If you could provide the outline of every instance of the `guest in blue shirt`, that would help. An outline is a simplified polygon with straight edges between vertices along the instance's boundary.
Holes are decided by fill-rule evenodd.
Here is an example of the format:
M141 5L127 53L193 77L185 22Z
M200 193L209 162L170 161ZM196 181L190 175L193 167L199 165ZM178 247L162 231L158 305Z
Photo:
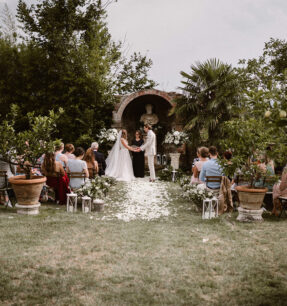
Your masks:
M210 156L210 160L204 163L203 165L200 173L199 180L205 182L206 180L206 176L223 176L223 173L221 168L217 161L218 152L215 146L211 146L209 149ZM208 188L215 189L219 189L220 187L220 183L218 182L209 182L207 186Z

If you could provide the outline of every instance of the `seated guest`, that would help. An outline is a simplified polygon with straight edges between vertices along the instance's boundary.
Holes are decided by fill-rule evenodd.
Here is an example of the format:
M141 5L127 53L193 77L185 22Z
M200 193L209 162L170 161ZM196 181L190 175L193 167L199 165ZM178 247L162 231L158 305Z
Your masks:
M264 174L271 175L269 176L275 175L274 164L272 160L268 158L267 154L259 154L257 157L256 162L258 166L262 171ZM256 181L255 186L256 187L267 187L268 189L268 191L272 191L273 188L273 184L270 184L267 179L260 178Z
M69 179L65 171L61 162L55 160L55 155L53 152L49 152L45 154L44 160L41 166L41 171L47 178L46 184L50 187L54 188L56 197L56 201L63 205L66 204L67 199L66 195L69 191Z
M197 153L197 157L193 159L192 166L192 170L195 164L195 162L198 162L199 160L199 153L200 147L198 147L197 150L196 155Z
M66 155L62 153L64 149L64 144L62 143L58 143L57 145L56 143L55 150L55 160L61 162L63 166L63 167L67 167L67 165L68 159Z
M91 149L93 150L95 157L95 159L98 163L99 170L99 174L100 176L105 175L106 163L105 158L103 153L98 152L98 150L99 146L97 142L93 142L91 145Z
M209 150L205 147L200 147L202 148L198 148L198 153L197 153L199 160L200 161L195 161L194 165L192 169L193 174L191 179L191 183L200 183L199 179L199 175L201 171L203 164L208 161Z
M66 144L65 147L65 151L64 155L68 158L66 159L75 159L75 155L73 153L75 149L73 144Z
M80 178L71 178L70 181L70 186L72 189L76 189L81 187L81 186L85 184L85 177L89 179L89 173L87 168L87 164L86 162L82 160L85 154L85 150L81 147L77 147L74 152L75 158L76 159L69 159L68 162L68 168L67 168L69 173L77 172L80 173L84 173L84 177Z
M279 215L281 208L281 204L279 200L279 197L287 197L287 167L285 167L282 174L281 178L281 182L273 186L273 207L272 214L277 215Z
M233 163L231 162L232 156L232 152L230 151L225 151L223 154L223 158L228 161L228 165L229 164Z
M88 170L89 172L89 177L93 179L98 172L98 164L96 160L95 159L94 153L92 149L90 147L86 152L86 153L83 160L87 163Z
M8 179L13 176L15 176L16 170L16 166L10 164L4 161L0 160L0 171L6 171L6 174ZM6 187L5 186L5 179L1 177L0 180L0 188Z
M210 159L203 164L200 174L199 179L200 181L205 182L206 180L206 176L223 176L223 173L221 168L217 161L218 154L215 146L211 146L209 149ZM218 182L209 182L207 185L208 188L213 189L219 189L220 187L220 183Z
M8 181L9 178L15 176L16 172L16 168L15 166L8 163L0 160L0 171L6 171L7 180L6 182L5 177L0 177L0 188L5 188L6 186L7 188L6 183L10 185ZM7 197L5 194L5 198L3 195L3 203L8 203L9 207L10 205L9 198L8 198L10 190ZM2 203L2 192L0 195L0 203Z

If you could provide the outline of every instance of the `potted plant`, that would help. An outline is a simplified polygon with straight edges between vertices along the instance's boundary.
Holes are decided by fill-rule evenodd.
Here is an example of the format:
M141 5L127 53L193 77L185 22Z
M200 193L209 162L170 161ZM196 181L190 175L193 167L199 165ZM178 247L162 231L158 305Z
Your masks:
M29 129L24 131L19 132L15 131L15 120L17 113L17 108L13 105L12 112L13 115L11 120L6 119L1 122L0 127L0 132L1 136L0 141L0 157L2 161L19 166L23 171L25 175L14 176L9 179L17 199L17 212L23 214L38 214L39 210L39 199L41 191L46 180L46 177L33 175L32 169L36 166L38 159L46 152L53 149L53 143L51 136L55 130L56 126L55 122L63 111L61 110L56 114L52 111L50 111L49 116L36 116L32 113L27 114L29 121Z
M231 162L224 159L219 159L219 162L225 174L230 177L239 176L246 184L242 186L237 186L236 189L238 193L241 210L240 208L238 220L262 220L262 212L261 208L265 195L268 190L264 185L264 182L271 184L276 182L277 178L274 174L263 168L258 159L262 151L266 155L266 149L271 142L274 141L274 135L271 134L272 129L270 129L265 125L263 120L251 118L247 120L240 118L226 122L224 126L226 136L220 145L226 150L231 150L233 154ZM271 158L276 157L271 153ZM245 210L252 211L254 212L248 212ZM274 152L279 153L275 149Z
M167 145L167 149L171 152L169 153L171 160L171 165L176 171L179 167L180 151L182 151L182 146L187 142L189 141L188 136L185 132L172 130L171 132L167 132L167 133L164 139L163 143Z
M93 209L97 211L102 211L104 207L104 199L106 196L111 186L115 184L115 179L108 177L100 176L96 176L95 178L88 181L87 183L77 190L75 192L81 197L87 196L91 198L92 200L93 205Z

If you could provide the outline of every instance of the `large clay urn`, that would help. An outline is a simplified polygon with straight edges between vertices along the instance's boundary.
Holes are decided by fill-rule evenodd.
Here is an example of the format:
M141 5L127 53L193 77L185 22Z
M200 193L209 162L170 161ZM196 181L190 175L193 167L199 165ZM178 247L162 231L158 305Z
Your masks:
M21 176L16 176L9 178L9 182L10 182L15 193L17 199L17 203L16 205L18 214L29 214L33 215L38 214L39 210L40 202L39 204L39 199L43 186L46 181L46 177L40 176L34 176L30 179L26 179L25 175L19 175Z
M236 189L237 190L240 204L240 207L250 210L259 210L261 207L263 203L264 197L266 193L269 190L266 188L251 188L248 186L237 186Z

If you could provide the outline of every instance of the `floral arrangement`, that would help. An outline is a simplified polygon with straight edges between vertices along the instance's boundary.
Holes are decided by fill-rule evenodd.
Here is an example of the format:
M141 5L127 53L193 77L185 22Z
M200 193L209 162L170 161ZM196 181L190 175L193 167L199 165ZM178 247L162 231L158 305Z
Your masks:
M103 128L100 132L98 140L100 144L105 143L114 143L116 141L118 134L117 129L113 128L107 129Z
M188 177L184 177L180 179L180 184L183 190L183 197L190 201L198 207L200 208L202 207L202 203L204 199L209 199L213 198L213 193L210 191L206 189L204 184L190 184L190 178Z
M92 198L93 199L102 199L105 197L111 186L115 185L115 179L113 178L96 176L95 178L90 180L84 185L80 188L75 191L79 196L87 196Z
M173 173L173 168L171 166L167 166L159 171L158 172L157 174L158 178L162 181L172 181ZM175 175L175 181L179 180L182 176L183 174L182 170L178 169Z
M171 132L167 132L167 133L163 142L164 144L175 145L176 147L180 147L183 144L189 140L189 139L188 135L184 132L183 132L172 130Z

